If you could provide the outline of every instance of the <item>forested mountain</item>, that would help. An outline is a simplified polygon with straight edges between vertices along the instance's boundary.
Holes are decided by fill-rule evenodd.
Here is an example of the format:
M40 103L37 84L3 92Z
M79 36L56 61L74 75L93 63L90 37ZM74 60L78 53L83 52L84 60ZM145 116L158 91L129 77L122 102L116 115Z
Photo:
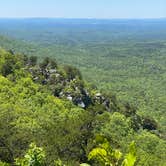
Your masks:
M123 102L129 102L136 106L140 115L148 116L154 118L160 125L162 132L166 133L166 123L165 119L166 115L165 111L166 107L166 96L165 94L166 88L165 84L166 80L166 35L166 19L125 20L117 20L77 19L0 19L0 34L4 37L0 37L0 46L7 49L11 49L16 52L20 52L25 54L38 56L39 60L47 56L57 59L60 63L73 65L79 69L83 75L84 79L92 83L103 91L109 90L117 96L117 98Z
M48 166L52 165L59 166L85 166L89 165L94 166L105 166L110 165L117 166L143 166L165 166L166 160L166 85L166 19L132 20L65 19L0 19L0 166L16 165L17 166Z
M65 165L69 166L78 165L121 165L125 166L140 165L155 165L164 166L166 162L166 143L156 121L148 117L141 116L137 114L137 109L129 103L120 103L113 94L109 93L105 94L100 91L94 86L87 83L83 80L80 71L74 67L67 65L60 65L53 59L49 58L45 58L41 61L37 63L37 57L33 56L28 56L1 49L0 52L0 140L0 153L1 165L16 165L20 166L39 165L55 165L60 166Z

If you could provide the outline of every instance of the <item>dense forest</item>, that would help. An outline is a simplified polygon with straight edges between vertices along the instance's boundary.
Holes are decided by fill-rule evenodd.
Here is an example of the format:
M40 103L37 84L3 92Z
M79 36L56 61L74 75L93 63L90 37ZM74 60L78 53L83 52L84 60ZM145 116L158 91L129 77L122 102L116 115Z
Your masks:
M141 166L165 166L166 160L166 124L165 120L166 116L165 112L166 106L166 89L165 85L166 79L166 30L165 32L166 25L165 20L117 20L67 20L59 19L55 20L49 19L39 20L41 19L17 20L0 19L0 165L5 166L11 165L22 166L80 166L132 166L136 165Z
M97 88L92 85L87 84L82 78L80 71L74 67L66 65L60 67L54 59L46 58L37 64L37 57L15 54L11 51L5 51L1 49L0 54L0 118L0 158L2 161L2 165L14 164L19 166L34 165L78 165L82 163L87 163L91 165L118 165L131 166L135 163L138 165L164 165L166 157L165 155L166 143L162 138L162 134L159 131L158 125L156 121L152 119L138 115L136 108L128 103L123 104L118 102L115 96L109 93L105 94L100 92Z
M81 71L85 80L92 83L103 91L109 90L117 96L117 98L123 102L129 102L136 106L140 115L149 116L153 118L158 122L163 133L166 133L166 123L165 119L166 115L165 111L166 107L166 97L165 93L166 89L165 85L166 79L166 30L166 19L132 20L113 20L61 19L0 19L0 46L6 49L11 49L16 52L20 52L25 54L38 56L39 60L47 56L57 59L59 63L73 65Z

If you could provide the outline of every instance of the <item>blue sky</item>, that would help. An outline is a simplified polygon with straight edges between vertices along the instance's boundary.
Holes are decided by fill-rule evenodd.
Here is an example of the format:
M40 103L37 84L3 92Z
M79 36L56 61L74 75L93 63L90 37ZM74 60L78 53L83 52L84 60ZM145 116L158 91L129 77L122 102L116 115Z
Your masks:
M29 17L47 17L80 18L161 18L166 17L166 0L0 0L0 17L24 17L22 18Z

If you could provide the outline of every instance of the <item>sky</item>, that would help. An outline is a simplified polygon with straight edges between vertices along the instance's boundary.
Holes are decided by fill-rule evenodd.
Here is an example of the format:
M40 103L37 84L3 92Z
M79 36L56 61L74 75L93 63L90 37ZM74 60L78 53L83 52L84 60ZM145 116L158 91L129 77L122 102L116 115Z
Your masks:
M0 18L13 18L40 17L63 18L104 18L108 19L117 18L166 18L166 0L0 0Z

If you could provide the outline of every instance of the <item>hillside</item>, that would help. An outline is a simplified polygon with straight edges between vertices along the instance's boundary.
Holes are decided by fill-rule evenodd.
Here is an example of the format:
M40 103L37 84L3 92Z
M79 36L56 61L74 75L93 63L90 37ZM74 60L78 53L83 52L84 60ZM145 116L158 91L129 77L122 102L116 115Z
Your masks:
M39 60L47 56L57 60L60 64L69 64L78 68L81 72L85 80L91 82L101 90L105 91L109 90L116 95L118 100L122 102L131 102L138 110L138 114L151 117L155 119L158 122L163 133L166 133L166 124L165 119L166 115L165 111L166 107L166 98L165 94L166 88L165 84L166 80L166 31L166 23L165 19L133 20L98 20L61 19L12 19L0 19L0 34L6 37L0 37L0 46L7 49L11 49L17 52L21 52L28 55L34 55L39 57Z
M19 53L15 53L11 50L7 51L0 49L0 155L1 165L8 165L28 166L32 161L39 166L45 165L68 166L78 165L82 163L87 163L91 165L101 165L112 164L129 166L136 165L140 166L145 165L154 165L163 166L166 162L166 144L163 133L160 131L160 127L155 120L138 114L136 108L129 103L122 103L117 100L115 95L111 94L111 92L103 93L94 86L83 80L81 73L78 69L69 65L60 65L53 59L49 58L45 58L37 63L37 56L27 56Z

